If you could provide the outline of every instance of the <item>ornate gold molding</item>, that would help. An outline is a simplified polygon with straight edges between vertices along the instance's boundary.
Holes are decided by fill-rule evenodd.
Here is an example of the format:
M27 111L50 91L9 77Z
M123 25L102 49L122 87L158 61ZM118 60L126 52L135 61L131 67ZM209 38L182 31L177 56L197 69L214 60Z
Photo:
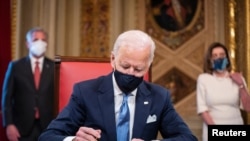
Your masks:
M245 50L246 56L246 60L244 61L246 61L245 65L246 71L245 75L248 86L248 90L249 90L250 78L250 2L249 0L245 0L246 9L245 14L246 12L245 18L246 16L245 20L246 18L246 35L245 33L246 37L246 52ZM247 122L249 125L250 121L250 113L248 113L246 119L247 117Z
M16 41L16 37L17 31L16 33L17 29L16 30L17 22L17 0L11 0L11 58L14 59L16 52L16 48L15 48L17 44Z
M246 62L246 78L248 85L250 82L250 2L249 0L245 0L246 8L246 59L247 57Z
M232 67L234 71L237 71L242 72L245 78L249 89L250 77L250 1L248 0L236 1L238 0L225 0L225 13L229 14L225 15L226 19L225 18L225 23L228 23L225 28L226 28L225 33L227 46L229 47L230 52L230 56L232 60ZM250 124L250 114L243 114L246 122Z
M229 13L228 11L229 15L228 20L229 34L227 35L229 35L228 39L229 43L228 44L231 60L232 66L232 70L235 71L236 71L236 44L235 33L236 35L235 30L235 8L236 4L235 0L229 0L227 7L228 6Z

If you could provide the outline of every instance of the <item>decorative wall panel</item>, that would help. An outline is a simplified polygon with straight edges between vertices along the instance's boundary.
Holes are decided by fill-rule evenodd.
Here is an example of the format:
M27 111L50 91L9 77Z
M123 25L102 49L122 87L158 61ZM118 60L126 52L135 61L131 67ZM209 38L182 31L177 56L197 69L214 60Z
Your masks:
M177 69L179 68L173 68L167 72L165 75L156 81L156 83L157 83L168 88L169 88L170 91L172 96L172 101L174 104L180 101L184 98L189 94L193 92L195 88L196 82L197 81L191 78L183 72L179 70Z
M82 4L81 29L81 45L80 56L87 57L101 57L108 58L110 54L109 45L109 40L110 16L109 18L110 13L110 9L109 0L82 0Z

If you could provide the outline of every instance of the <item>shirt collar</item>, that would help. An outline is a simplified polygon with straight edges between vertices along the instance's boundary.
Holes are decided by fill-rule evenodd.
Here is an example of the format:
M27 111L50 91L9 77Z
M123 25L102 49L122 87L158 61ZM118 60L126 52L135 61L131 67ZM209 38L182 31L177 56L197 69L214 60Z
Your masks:
M31 55L29 55L32 65L33 63L34 65L37 60L39 63L39 64L43 64L44 58L44 56L43 56L38 59L34 57Z

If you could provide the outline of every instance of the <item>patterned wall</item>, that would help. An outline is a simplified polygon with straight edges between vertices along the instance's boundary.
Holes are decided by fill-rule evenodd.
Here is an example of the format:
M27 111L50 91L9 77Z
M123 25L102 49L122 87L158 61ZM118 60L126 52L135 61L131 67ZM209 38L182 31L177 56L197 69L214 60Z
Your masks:
M201 140L201 132L202 122L196 111L196 81L197 77L202 71L203 59L207 44L208 44L214 40L214 24L205 23L208 21L212 23L215 21L212 17L214 11L213 7L210 12L206 14L206 10L214 6L214 1L198 0L147 0L145 13L145 29L154 39L157 46L155 58L152 69L152 81L165 87L171 91L172 99L178 112L190 127L199 140ZM172 6L166 6L170 1L172 2Z
M162 0L148 0L146 4L147 9L146 16L146 31L159 43L158 45L156 59L153 66L158 66L165 71L160 75L153 81L165 87L170 89L172 93L173 99L175 103L192 93L195 89L196 83L196 78L189 76L189 72L185 71L188 69L183 69L183 66L196 67L200 68L202 64L203 55L204 49L202 46L196 46L191 44L191 46L185 46L185 43L194 38L200 31L204 30L205 25L204 24L205 20L204 13L204 0L174 0L170 1ZM170 67L163 67L163 65L157 65L159 64L165 64Z
M109 0L97 0L99 1L93 0L82 0L82 6L81 15L82 13L81 20L81 30L80 34L81 38L81 43L80 56L89 57L102 57L107 58L110 56L109 43L109 37L110 19L109 15L110 13L110 9Z

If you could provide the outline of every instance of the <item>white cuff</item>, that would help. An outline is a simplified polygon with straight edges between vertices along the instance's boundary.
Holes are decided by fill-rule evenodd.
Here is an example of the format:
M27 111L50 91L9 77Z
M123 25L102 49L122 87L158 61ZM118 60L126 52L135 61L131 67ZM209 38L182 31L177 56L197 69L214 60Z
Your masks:
M74 141L72 140L76 137L74 136L69 136L65 138L64 137L63 141Z

